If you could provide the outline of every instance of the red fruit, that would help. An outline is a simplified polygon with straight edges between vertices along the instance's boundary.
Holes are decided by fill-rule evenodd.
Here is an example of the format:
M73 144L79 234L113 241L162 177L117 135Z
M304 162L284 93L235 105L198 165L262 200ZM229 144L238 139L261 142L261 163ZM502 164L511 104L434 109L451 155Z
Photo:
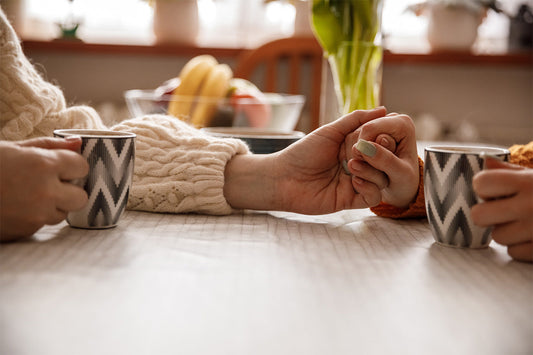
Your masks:
M242 112L246 117L250 127L261 128L267 127L270 122L271 116L271 107L264 96L261 92L249 93L243 93L239 90L237 90L231 94L230 101L231 105L234 107L236 116Z

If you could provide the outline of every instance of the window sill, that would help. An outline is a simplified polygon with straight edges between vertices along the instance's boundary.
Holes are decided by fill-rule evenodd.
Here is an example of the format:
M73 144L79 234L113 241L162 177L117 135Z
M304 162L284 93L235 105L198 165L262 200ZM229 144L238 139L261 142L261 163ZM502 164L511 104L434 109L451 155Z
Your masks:
M26 39L21 42L26 54L36 51L69 52L96 54L129 55L149 55L162 56L166 55L177 56L182 55L191 56L208 53L218 57L227 57L236 58L243 52L251 49L242 47L205 47L182 45L142 44L121 44L99 43L88 43L80 41L56 40L49 41L45 40ZM415 52L411 53L386 50L384 54L384 63L397 64L427 64L450 65L504 65L531 66L533 62L533 51L511 53L481 54L465 52Z

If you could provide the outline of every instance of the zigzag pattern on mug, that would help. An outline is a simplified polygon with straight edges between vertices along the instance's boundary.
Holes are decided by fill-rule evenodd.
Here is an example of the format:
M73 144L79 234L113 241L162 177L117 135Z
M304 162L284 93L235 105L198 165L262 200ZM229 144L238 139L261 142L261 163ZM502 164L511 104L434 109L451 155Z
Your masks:
M462 189L471 183L473 175L482 169L483 160L473 155L464 156L454 155L447 155L432 152L426 156L431 160L431 164L427 164L424 179L426 187L425 192L429 197L427 207L428 218L435 227L435 234L440 241L452 244L457 235L461 234L465 237L467 245L461 246L468 246L477 241L472 241L472 231L477 228L474 224L469 224L466 215L472 206L477 203L477 197L473 192L465 194L462 191L471 189ZM482 237L485 242L490 232ZM446 238L444 231L449 230Z
M134 141L131 139L115 139L112 144L111 140L96 139L88 141L86 145L82 147L82 153L96 173L90 175L86 182L85 187L88 192L89 197L89 201L87 205L92 207L88 214L88 225L108 224L116 224L120 216L121 207L126 204L129 194L129 186L132 178L134 159L133 160Z
M436 206L434 198L429 199L427 205L427 216L434 234L439 242L464 247L469 247L474 244L479 245L485 245L489 239L491 231L489 230L484 232L480 240L473 240L474 230L481 229L477 226L473 225L471 221L466 217L469 210L469 205L462 196L457 198L454 204L448 209L443 220L439 215L439 208L443 205ZM461 243L456 242L463 240Z

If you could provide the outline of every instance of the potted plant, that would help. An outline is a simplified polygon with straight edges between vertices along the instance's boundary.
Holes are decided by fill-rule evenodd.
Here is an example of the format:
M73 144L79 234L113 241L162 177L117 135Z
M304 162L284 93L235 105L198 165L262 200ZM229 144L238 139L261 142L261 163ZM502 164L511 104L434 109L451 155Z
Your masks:
M456 51L469 51L477 38L478 28L486 16L488 11L492 9L497 12L501 11L496 0L427 0L410 6L407 8L418 16L428 16L428 22L427 39L430 46L433 51L451 50Z
M312 37L313 33L311 23L311 7L310 9L311 0L264 0L264 3L269 3L274 1L278 1L282 2L287 3L293 6L295 10L294 25L294 31L293 36L304 37Z
M153 7L154 12L153 19L153 30L157 43L184 44L194 44L198 35L199 29L199 24L198 5L197 0L148 0L149 4Z

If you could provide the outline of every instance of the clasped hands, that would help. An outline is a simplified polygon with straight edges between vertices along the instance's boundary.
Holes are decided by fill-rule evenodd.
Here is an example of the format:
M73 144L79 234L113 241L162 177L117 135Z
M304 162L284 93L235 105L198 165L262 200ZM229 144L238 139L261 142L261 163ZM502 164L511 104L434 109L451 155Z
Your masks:
M415 199L421 182L414 124L409 116L395 113L386 114L386 108L380 107L375 109L355 111L321 127L287 149L265 158L261 177L257 177L257 187L265 188L260 209L275 209L310 214L324 214L346 209L372 207L382 202L401 208L408 207ZM475 206L472 210L473 221L480 226L493 225L493 240L508 247L508 252L515 260L533 261L533 178L533 170L510 164L490 160L486 169L474 177L474 189L479 196L488 200ZM261 183L263 176L272 177L272 184Z
M361 110L355 111L321 127L282 151L263 158L269 161L266 176L271 177L273 187L261 190L270 193L262 199L269 202L265 209L274 209L309 214L324 214L346 209L368 208L384 202L400 207L408 206L415 196L418 189L419 179L418 159L413 121L406 115L388 114L383 106L372 110ZM235 207L244 207L243 203L234 205L230 199L230 204ZM271 184L257 183L263 187ZM258 176L259 182L264 176Z

